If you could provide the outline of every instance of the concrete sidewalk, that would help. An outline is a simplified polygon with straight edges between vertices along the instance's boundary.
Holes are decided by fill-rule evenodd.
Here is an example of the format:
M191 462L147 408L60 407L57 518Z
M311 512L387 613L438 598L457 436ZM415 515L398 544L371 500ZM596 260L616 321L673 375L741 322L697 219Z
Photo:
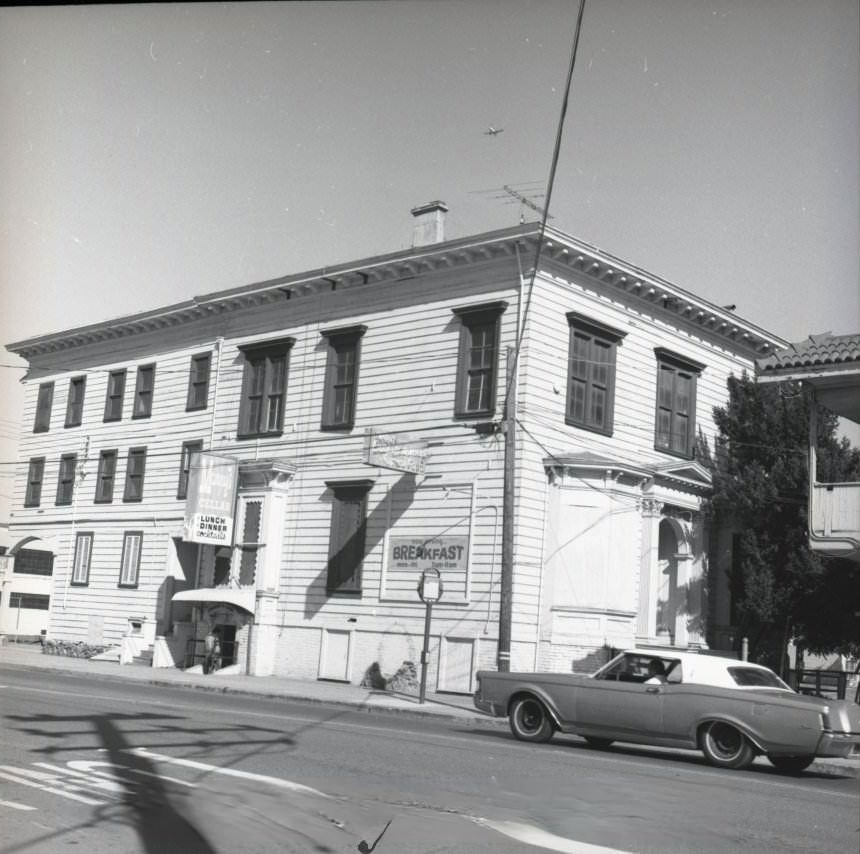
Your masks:
M0 647L0 665L65 673L76 672L103 679L135 681L155 686L180 687L205 691L253 695L259 697L289 699L338 705L376 713L405 714L420 717L445 718L486 726L507 728L507 718L491 718L474 708L471 696L427 693L424 704L418 703L418 697L364 688L352 684L273 677L254 677L220 672L210 675L171 668L155 668L138 665L122 665L112 662L43 654L39 644L7 644ZM846 776L860 778L860 754L847 759L816 759L808 771L829 776ZM755 762L771 767L764 757L758 757ZM653 748L665 754L666 748ZM680 754L689 755L689 751L676 751ZM637 749L650 750L638 745Z

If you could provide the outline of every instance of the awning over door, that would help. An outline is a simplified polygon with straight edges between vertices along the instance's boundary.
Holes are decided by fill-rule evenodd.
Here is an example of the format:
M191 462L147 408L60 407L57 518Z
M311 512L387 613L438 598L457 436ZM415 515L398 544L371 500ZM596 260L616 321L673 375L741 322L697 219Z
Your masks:
M177 592L172 596L172 601L190 604L225 604L235 606L253 614L255 605L256 589L251 587L235 588L219 587L217 588L202 588Z

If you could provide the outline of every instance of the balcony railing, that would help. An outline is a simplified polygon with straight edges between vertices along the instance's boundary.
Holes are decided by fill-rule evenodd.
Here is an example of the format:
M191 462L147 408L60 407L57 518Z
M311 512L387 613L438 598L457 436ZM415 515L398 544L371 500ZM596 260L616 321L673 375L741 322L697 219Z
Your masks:
M810 496L809 526L810 530L810 547L819 552L845 556L860 561L860 482L832 484L813 484Z

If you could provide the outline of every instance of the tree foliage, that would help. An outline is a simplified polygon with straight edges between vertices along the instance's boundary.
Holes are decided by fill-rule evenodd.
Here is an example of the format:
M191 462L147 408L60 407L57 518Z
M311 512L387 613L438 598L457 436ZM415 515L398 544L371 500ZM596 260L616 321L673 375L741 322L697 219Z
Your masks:
M759 385L746 376L728 379L728 404L713 411L719 434L711 466L715 488L707 509L716 525L726 524L738 531L729 582L738 637L749 638L751 658L780 669L788 638L801 637L806 648L818 652L860 653L860 619L853 613L860 610L860 566L841 559L824 558L809 549L807 539L808 450L810 399L797 385L773 384ZM837 417L825 410L819 410L817 443L818 479L827 482L860 481L860 452L844 439L837 439Z

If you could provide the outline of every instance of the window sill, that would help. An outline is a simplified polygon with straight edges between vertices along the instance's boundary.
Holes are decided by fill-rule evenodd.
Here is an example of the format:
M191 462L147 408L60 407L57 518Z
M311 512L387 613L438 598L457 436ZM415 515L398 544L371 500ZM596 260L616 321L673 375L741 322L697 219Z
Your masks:
M116 588L123 589L138 589L139 585L137 583L131 584L127 584L119 583Z
M280 429L276 431L245 433L237 433L236 440L242 440L264 438L276 438L283 435L283 430Z
M689 451L676 451L655 444L654 448L657 452L680 459L687 460L694 460L694 454Z
M587 431L593 433L609 437L613 436L613 427L604 428L585 424L565 417L565 424L568 426Z
M132 420L142 420L146 419L151 418L151 413L144 414L134 414L131 416Z
M349 422L347 423L334 424L332 423L320 423L320 431L351 431L354 427L354 422Z
M88 581L84 582L77 581L70 581L70 586L75 587L84 587L82 588L88 587Z
M188 412L201 411L205 411L207 408L207 404L201 405L186 405L185 411Z

